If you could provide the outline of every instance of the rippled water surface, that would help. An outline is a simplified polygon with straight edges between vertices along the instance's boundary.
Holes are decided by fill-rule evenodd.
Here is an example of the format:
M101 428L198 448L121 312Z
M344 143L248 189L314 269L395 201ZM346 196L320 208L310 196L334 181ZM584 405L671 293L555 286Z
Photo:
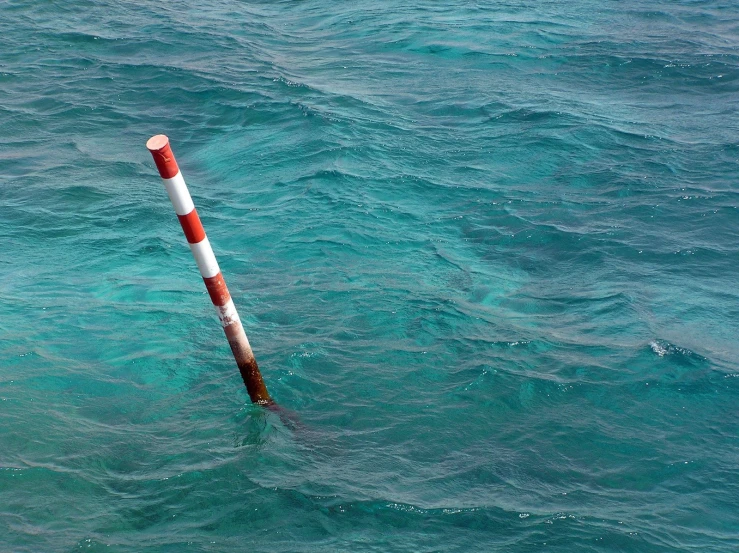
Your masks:
M424 2L48 1L0 1L0 520L0 550L17 552L346 551L735 552L739 547L739 211L739 7L720 1ZM169 136L274 399L294 414L288 419L251 405L145 143L158 132Z

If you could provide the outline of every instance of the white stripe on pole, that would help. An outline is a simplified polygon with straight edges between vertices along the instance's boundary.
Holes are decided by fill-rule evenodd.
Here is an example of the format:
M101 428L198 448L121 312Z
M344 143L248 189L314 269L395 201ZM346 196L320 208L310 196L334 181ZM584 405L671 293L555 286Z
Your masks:
M220 270L214 254L207 237L206 236L203 240L195 244L189 244L191 250L200 271L202 277L207 278L217 276Z
M194 205L181 172L178 172L175 176L169 179L163 179L164 184L177 215L186 215L194 209Z
M240 323L240 319L237 312L234 304L232 300L229 300L225 305L221 306L214 306L218 314L219 319L223 327L228 326L232 324Z

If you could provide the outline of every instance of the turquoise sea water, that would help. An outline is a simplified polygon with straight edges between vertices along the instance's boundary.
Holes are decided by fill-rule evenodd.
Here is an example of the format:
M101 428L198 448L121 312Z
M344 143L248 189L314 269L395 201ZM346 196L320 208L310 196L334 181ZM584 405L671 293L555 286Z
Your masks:
M0 503L0 550L19 552L393 551L732 552L739 550L739 119L739 7L720 1L426 2L38 1L0 1ZM273 396L300 421L287 426L277 415L251 405L145 143L158 132L169 136Z

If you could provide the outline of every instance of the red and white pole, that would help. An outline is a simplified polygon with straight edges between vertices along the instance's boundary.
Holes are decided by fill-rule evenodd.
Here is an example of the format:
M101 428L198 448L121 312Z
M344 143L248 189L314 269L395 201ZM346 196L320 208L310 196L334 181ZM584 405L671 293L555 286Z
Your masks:
M170 147L168 137L164 135L157 135L150 138L146 145L153 157L183 230L221 323L252 402L270 406L273 402L266 388L250 345L231 297L182 175Z

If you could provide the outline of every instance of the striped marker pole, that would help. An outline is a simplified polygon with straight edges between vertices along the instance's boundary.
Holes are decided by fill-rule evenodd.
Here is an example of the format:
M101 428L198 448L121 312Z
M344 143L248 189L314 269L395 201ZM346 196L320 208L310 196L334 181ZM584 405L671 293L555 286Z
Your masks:
M264 405L273 404L263 380L253 353L229 292L182 175L170 147L168 137L164 135L157 135L150 138L146 145L153 157L183 230L221 323L252 402Z

